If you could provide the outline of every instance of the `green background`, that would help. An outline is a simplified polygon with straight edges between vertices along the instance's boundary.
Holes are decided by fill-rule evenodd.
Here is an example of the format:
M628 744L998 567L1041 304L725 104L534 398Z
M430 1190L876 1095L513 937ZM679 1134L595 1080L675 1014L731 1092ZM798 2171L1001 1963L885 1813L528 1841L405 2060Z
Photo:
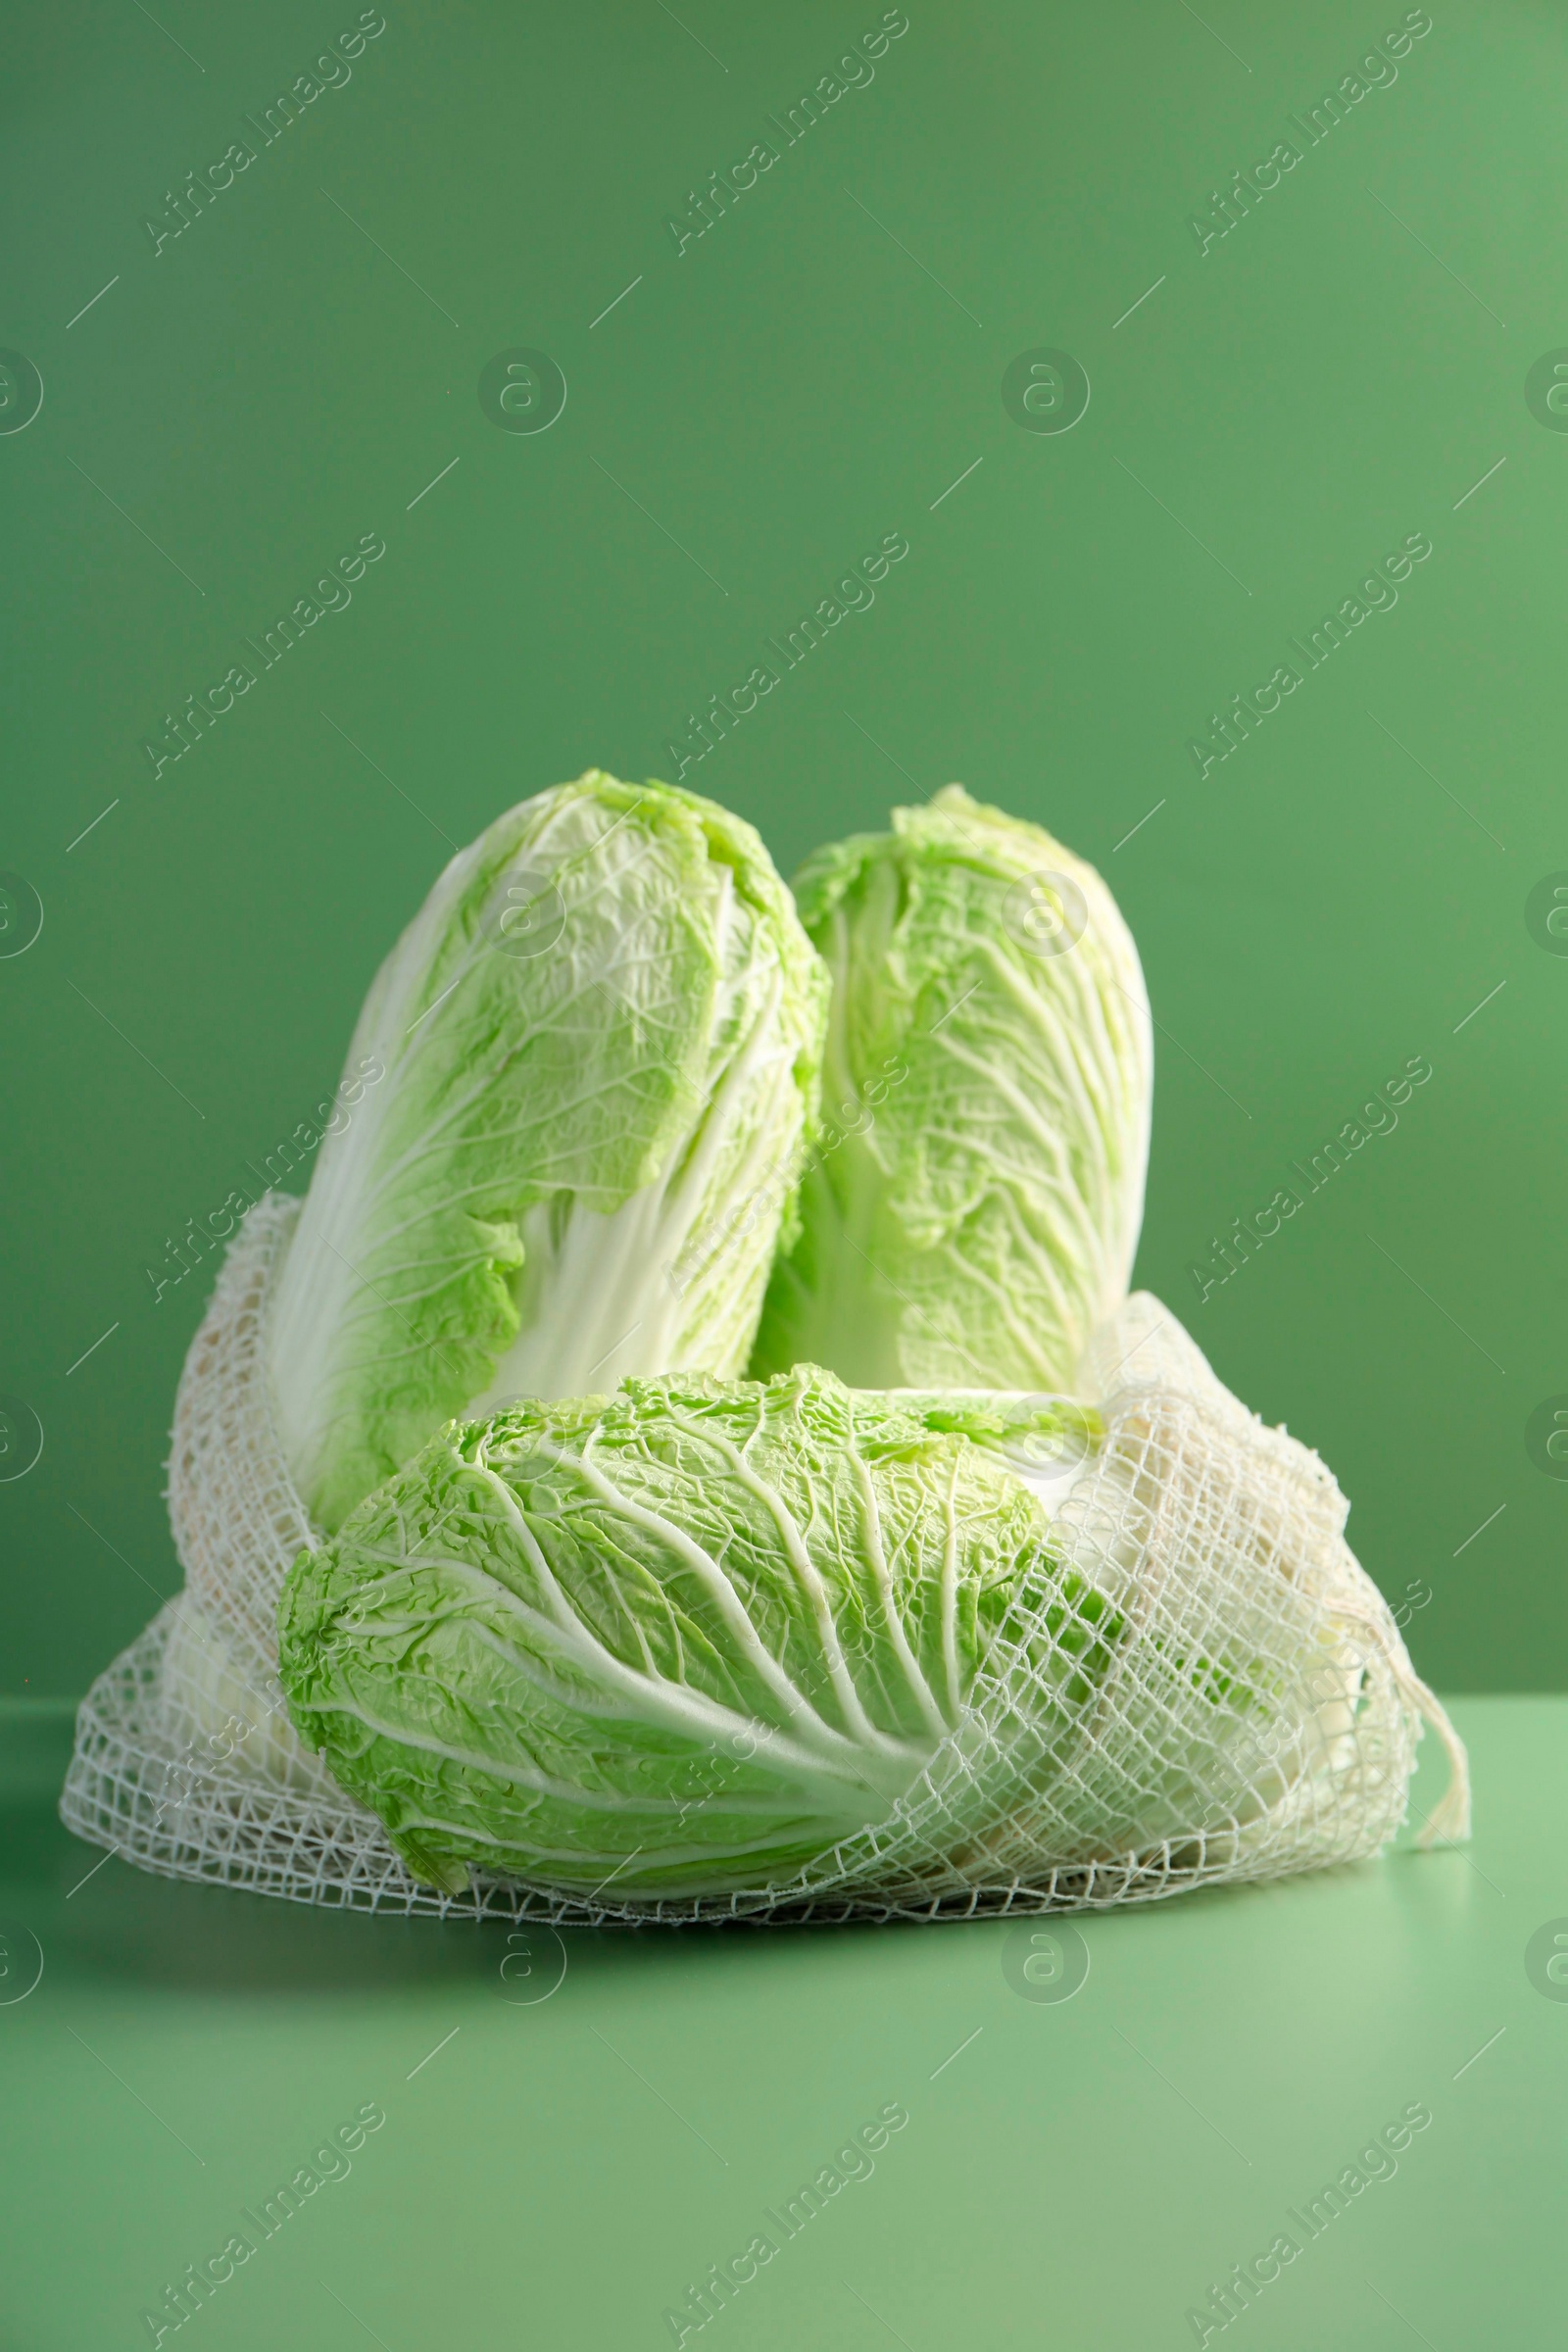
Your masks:
M211 1271L152 1295L169 1238L218 1207L331 1089L369 975L448 855L511 802L590 766L669 774L671 734L891 530L910 555L689 779L760 824L780 864L952 779L1052 828L1108 874L1142 947L1160 1034L1150 1204L1139 1267L1251 1406L1319 1446L1353 1501L1350 1536L1442 1690L1548 1692L1568 1686L1559 1485L1524 1449L1529 1415L1563 1389L1563 960L1530 934L1526 899L1568 861L1559 760L1568 445L1525 405L1530 365L1568 341L1561 161L1568 39L1548 6L1440 4L1429 34L1232 234L1200 253L1188 219L1400 20L1398 7L934 5L712 230L679 254L664 222L878 21L878 7L397 5L352 72L156 257L142 219L308 66L355 10L49 5L8 24L1 340L42 370L42 413L0 448L6 554L1 857L43 900L41 936L0 971L7 1076L0 1386L41 1417L43 1457L0 1494L4 1573L0 2026L8 2077L5 2352L144 2342L137 2313L365 2098L385 2101L387 2130L198 2325L211 2345L654 2344L662 2308L887 2098L912 2115L867 2183L716 2325L734 2346L1181 2343L1185 2309L1410 2098L1437 2118L1401 2165L1246 2318L1255 2347L1532 2340L1558 2295L1563 2006L1525 1976L1527 1939L1563 1913L1563 1706L1547 1697L1462 1702L1480 1797L1477 1846L1086 1923L1091 1981L1065 2008L1015 2000L1000 1966L1006 1929L577 1938L560 1995L534 2009L502 2001L500 1932L341 1918L147 1879L69 1838L52 1816L74 1695L179 1582L159 1493L174 1386ZM1200 778L1186 743L1413 531L1434 555L1233 759ZM368 531L386 557L184 760L154 779L141 740ZM1433 1079L1237 1278L1200 1303L1187 1270L1413 1054ZM570 390L548 433L499 432L475 395L485 363L517 344L551 353ZM1068 434L1022 431L1000 398L1007 364L1042 344L1075 355L1093 399ZM9 1994L33 1936L46 1961L36 1992Z
M710 233L678 254L665 222L710 171L729 167L880 12L667 12L649 6L397 9L353 68L156 258L143 223L341 28L307 7L161 16L205 73L140 13L55 6L13 22L3 173L12 236L2 336L42 370L42 413L0 450L9 560L3 850L46 908L37 945L0 967L8 1059L3 1365L47 1433L37 1469L1 1493L7 1689L74 1693L178 1581L159 1495L173 1387L211 1274L152 1295L169 1238L217 1208L332 1088L370 973L448 855L511 802L591 765L667 775L671 733L892 529L910 556L688 779L760 823L786 872L818 841L953 780L1049 825L1108 874L1139 940L1160 1027L1153 1152L1139 1278L1173 1304L1245 1400L1319 1447L1352 1499L1351 1540L1388 1593L1430 1595L1409 1629L1418 1665L1447 1690L1568 1684L1558 1547L1568 1495L1525 1455L1528 1413L1568 1383L1561 1334L1562 1019L1568 965L1527 933L1524 900L1568 855L1558 759L1568 444L1525 408L1527 366L1568 336L1557 154L1568 74L1561 20L1524 5L1452 10L1232 234L1200 254L1188 218L1356 63L1383 21L1348 6L1194 16L1181 7L930 9ZM1412 531L1434 555L1240 753L1200 780L1187 741ZM1200 1305L1187 1267L1413 1054L1434 1079L1253 1263ZM388 544L354 593L156 782L140 743L368 530ZM1093 383L1088 415L1059 437L1019 430L1000 400L1007 361L1041 343L1072 351ZM475 397L484 362L517 343L546 349L568 379L565 413L538 436L496 430Z
M648 7L396 9L353 69L156 257L141 221L355 20L288 6L162 19L206 73L139 13L53 7L15 24L4 175L13 237L3 335L43 372L42 414L0 450L9 558L4 857L44 901L38 944L0 968L9 1059L3 1390L29 1402L47 1433L38 1468L3 1492L7 1688L74 1693L177 1582L159 1495L173 1387L211 1274L152 1295L169 1237L212 1211L330 1090L368 979L447 856L509 803L588 766L668 774L670 735L891 529L910 556L688 779L760 824L784 871L818 841L954 779L1048 825L1108 874L1140 942L1159 1024L1154 1142L1139 1279L1172 1303L1245 1400L1319 1447L1352 1499L1351 1540L1388 1593L1431 1592L1409 1632L1421 1670L1444 1689L1564 1687L1568 1658L1558 1549L1567 1496L1523 1451L1529 1411L1564 1386L1561 1026L1568 966L1526 932L1524 899L1568 854L1558 758L1568 443L1526 410L1527 365L1567 336L1557 153L1568 74L1561 21L1525 6L1451 11L1231 235L1200 253L1188 217L1354 65L1383 22L1351 7L1195 16L1180 8L930 10L712 230L678 255L665 219L747 149L880 12L668 13ZM1200 780L1187 741L1412 531L1434 555L1240 753ZM1434 1079L1251 1264L1200 1305L1186 1268L1413 1054ZM387 556L193 751L155 781L140 743L368 530ZM1038 344L1066 347L1091 376L1089 413L1059 437L1019 430L1000 400L1006 362ZM496 430L475 398L483 363L517 343L544 348L567 376L565 413L538 436Z

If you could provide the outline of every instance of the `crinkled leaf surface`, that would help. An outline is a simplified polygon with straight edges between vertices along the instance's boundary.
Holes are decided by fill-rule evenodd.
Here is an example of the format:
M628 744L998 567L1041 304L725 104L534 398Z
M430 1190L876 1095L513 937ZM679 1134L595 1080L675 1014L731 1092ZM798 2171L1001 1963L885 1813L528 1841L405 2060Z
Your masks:
M758 835L740 820L689 792L592 773L513 808L452 861L376 977L350 1051L350 1068L375 1061L385 1073L324 1143L271 1307L269 1348L273 1413L297 1484L327 1529L456 1412L519 1395L565 1396L641 1371L743 1369L817 1083L827 983Z
M686 1894L764 1885L892 1811L961 1716L977 1671L1008 1610L1037 1601L1056 1577L1042 1506L996 1453L887 1399L851 1394L833 1375L803 1365L765 1385L696 1378L628 1381L614 1398L522 1407L447 1429L291 1573L280 1610L281 1672L297 1727L346 1786L378 1812L413 1868L435 1881L461 1886L466 1860L577 1890Z
M1101 877L1044 831L978 805L953 785L924 808L894 810L891 834L856 837L816 853L795 881L803 920L834 976L821 1138L801 1189L802 1233L775 1266L752 1368L763 1376L801 1357L825 1363L857 1386L1070 1390L1089 1333L1125 1296L1141 1222L1152 1099L1151 1025L1143 978L1130 934Z

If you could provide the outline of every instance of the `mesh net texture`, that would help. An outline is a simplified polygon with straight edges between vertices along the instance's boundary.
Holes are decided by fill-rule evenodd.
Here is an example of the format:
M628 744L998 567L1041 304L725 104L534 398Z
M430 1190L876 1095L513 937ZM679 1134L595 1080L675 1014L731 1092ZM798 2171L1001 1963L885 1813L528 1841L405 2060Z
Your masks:
M321 1540L293 1485L274 1436L266 1383L265 1322L272 1274L288 1245L299 1203L274 1194L256 1206L235 1239L180 1379L170 1465L171 1521L187 1584L94 1685L82 1703L60 1811L69 1828L150 1871L311 1902L401 1913L569 1924L944 1918L1105 1907L1221 1882L1264 1879L1378 1853L1401 1824L1423 1718L1437 1729L1450 1756L1450 1783L1422 1838L1469 1834L1465 1754L1437 1701L1415 1675L1389 1608L1345 1544L1346 1499L1316 1454L1259 1422L1225 1390L1174 1316L1139 1293L1096 1334L1078 1386L1102 1411L1107 1441L1048 1505L1065 1564L1109 1604L1095 1629L1059 1607L1010 1621L983 1666L964 1717L888 1821L854 1836L787 1878L722 1897L618 1899L608 1884L591 1898L475 1871L466 1893L447 1895L410 1877L377 1818L351 1799L292 1729L277 1675L276 1600L293 1560Z

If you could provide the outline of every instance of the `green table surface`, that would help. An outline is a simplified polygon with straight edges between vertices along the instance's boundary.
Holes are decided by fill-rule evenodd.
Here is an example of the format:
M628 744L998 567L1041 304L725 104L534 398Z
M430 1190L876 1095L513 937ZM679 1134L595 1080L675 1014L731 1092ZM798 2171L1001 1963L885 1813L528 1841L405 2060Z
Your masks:
M1474 1845L1420 1855L1401 1843L1380 1863L1084 1919L1090 1975L1065 2002L1021 1998L1003 1967L1018 1926L545 1935L335 1914L148 1878L70 1838L53 1813L71 1715L40 1703L0 1714L7 2006L0 2008L7 2185L0 2207L6 2352L102 2352L153 2339L142 2313L238 2232L255 2248L178 2333L220 2348L644 2347L675 2340L664 2312L763 2232L777 2248L700 2333L733 2352L973 2345L1156 2348L1199 2340L1188 2310L1285 2232L1299 2248L1224 2332L1268 2347L1533 2344L1559 2304L1567 2003L1538 1992L1525 1964L1530 1939L1568 1910L1568 1697L1462 1699L1479 1798ZM363 2108L385 2120L269 2237L249 2218ZM908 2120L789 2236L773 2216L888 2107ZM1312 2235L1299 2216L1367 2148L1412 2105L1432 2119ZM1431 1809L1443 1760L1428 1739L1414 1801Z

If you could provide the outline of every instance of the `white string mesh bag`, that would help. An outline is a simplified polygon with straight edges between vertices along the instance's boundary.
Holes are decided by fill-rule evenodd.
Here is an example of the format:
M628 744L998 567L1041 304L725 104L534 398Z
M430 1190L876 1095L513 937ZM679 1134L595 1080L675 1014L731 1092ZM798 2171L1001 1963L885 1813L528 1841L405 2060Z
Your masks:
M1465 1751L1412 1666L1389 1609L1343 1541L1347 1502L1317 1455L1256 1420L1224 1388L1173 1316L1146 1294L1134 1295L1093 1339L1077 1386L1101 1403L1106 1442L1079 1465L1019 1463L1046 1502L1063 1568L1095 1594L1103 1650L1084 1673L1084 1620L1046 1602L1014 1616L983 1664L963 1719L888 1820L848 1839L786 1879L722 1897L592 1897L476 1873L466 1893L445 1895L409 1876L377 1818L349 1797L290 1725L277 1677L276 1602L293 1559L319 1541L277 1447L266 1387L264 1330L270 1286L299 1203L270 1195L236 1236L180 1381L170 1468L170 1514L187 1585L91 1689L81 1707L61 1815L74 1832L152 1871L336 1906L563 1923L956 1916L1110 1906L1226 1881L1267 1878L1378 1853L1401 1823L1423 1717L1437 1729L1450 1756L1451 1783L1422 1838L1468 1835Z

